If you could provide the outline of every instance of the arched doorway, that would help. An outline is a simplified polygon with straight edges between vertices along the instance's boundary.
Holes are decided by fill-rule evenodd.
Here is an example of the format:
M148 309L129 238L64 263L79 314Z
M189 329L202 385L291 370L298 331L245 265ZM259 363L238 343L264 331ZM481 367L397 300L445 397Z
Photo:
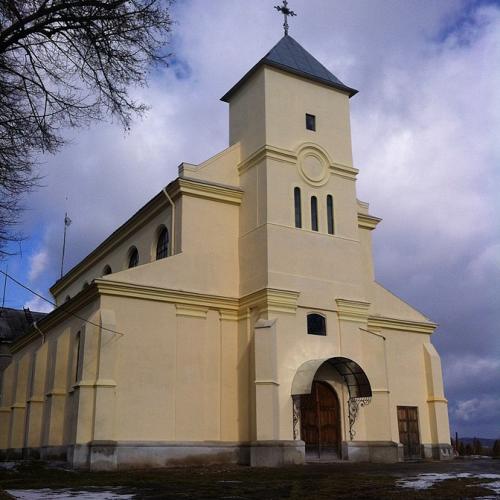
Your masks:
M301 396L300 405L301 439L305 442L306 460L316 460L339 459L341 446L340 413L340 405L337 395L332 387L327 382L313 381L311 389L311 393L306 395Z
M300 365L294 376L291 389L292 403L292 423L293 439L305 441L307 458L314 460L314 452L317 459L327 460L329 453L332 458L341 458L340 452L343 447L342 436L347 440L353 441L356 434L355 426L359 410L371 401L372 394L371 385L366 374L359 364L351 359L343 357L326 358L309 360ZM330 380L330 378L323 378L324 374L316 377L325 368L333 368L336 374L340 376L348 391L348 401L343 401L344 407L343 412L347 412L346 419L342 417L344 434L340 430L341 414L339 400L332 386L320 380ZM324 422L325 429L321 428ZM333 434L335 428L337 434Z

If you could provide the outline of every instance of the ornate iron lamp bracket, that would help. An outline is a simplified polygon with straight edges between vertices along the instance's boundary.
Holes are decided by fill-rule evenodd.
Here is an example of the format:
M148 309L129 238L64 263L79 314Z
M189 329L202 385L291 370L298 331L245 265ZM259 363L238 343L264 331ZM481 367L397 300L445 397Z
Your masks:
M293 439L296 440L300 439L300 396L293 396L293 404L292 402L293 408Z
M370 403L372 397L356 397L352 398L350 397L348 401L348 410L349 428L349 432L350 440L352 441L356 433L354 429L354 425L357 419L358 413L360 407L364 407Z

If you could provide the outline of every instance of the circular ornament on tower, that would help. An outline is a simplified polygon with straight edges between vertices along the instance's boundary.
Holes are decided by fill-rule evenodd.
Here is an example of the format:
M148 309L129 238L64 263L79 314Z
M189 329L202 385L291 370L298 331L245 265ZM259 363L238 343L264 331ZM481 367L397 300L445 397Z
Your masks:
M328 181L329 173L328 162L323 153L318 149L311 147L306 147L299 152L298 157L298 170L303 179L309 184L316 186L324 185Z

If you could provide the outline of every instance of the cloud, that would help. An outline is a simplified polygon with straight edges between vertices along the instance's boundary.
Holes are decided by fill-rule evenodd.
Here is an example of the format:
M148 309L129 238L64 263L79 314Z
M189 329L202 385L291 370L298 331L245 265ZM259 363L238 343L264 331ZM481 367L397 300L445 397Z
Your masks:
M488 422L488 423L493 419L497 418L500 413L500 398L488 397L482 398L475 398L463 401L458 401L451 409L455 417L458 421L469 422L473 421L477 423ZM500 424L497 429L500 433Z
M28 308L32 311L41 312L47 313L53 311L53 306L39 297L34 296L34 297L25 303L23 307ZM39 290L37 293L41 293Z
M29 281L32 282L36 280L42 273L46 271L49 261L49 257L46 249L42 249L37 252L30 257L30 267L28 275Z
M460 356L447 356L444 373L445 371L446 390L462 397L475 391L476 394L490 393L494 391L500 379L500 358L495 356L479 356L464 353Z

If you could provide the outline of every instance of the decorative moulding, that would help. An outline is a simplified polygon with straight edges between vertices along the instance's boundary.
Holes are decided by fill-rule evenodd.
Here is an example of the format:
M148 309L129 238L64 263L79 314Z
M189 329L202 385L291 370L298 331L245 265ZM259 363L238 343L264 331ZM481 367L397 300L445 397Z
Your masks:
M368 310L369 312L370 303L362 301L356 300L337 298L336 300L337 308L337 312L340 320L358 322L366 322L369 315Z
M309 155L318 160L328 169L326 174L321 170L321 175L314 170L320 171L319 165L304 165L303 170L300 174L305 181L315 186L322 186L328 179L327 173L333 174L351 180L355 180L359 170L351 166L332 161L327 152L317 144L307 142L302 144L294 151L283 149L268 145L263 146L240 163L238 165L238 170L240 175L251 168L265 160L270 160L282 162L294 166L298 165L300 170L301 157L306 159Z
M312 186L317 187L324 185L329 179L329 160L325 153L318 148L312 145L305 145L299 150L298 155L297 167L300 175L305 182Z
M195 197L213 201L222 202L236 205L240 205L243 195L243 191L241 188L213 183L190 178L178 178L172 185L172 187L167 188L170 196L175 199L182 195Z
M183 304L176 304L176 315L179 316L190 317L201 318L206 319L208 311L208 307L203 307L191 305Z
M265 159L270 159L295 165L297 161L297 155L295 152L280 148L268 145L264 145L240 163L237 166L240 175L249 169L258 164Z
M447 404L448 402L449 401L445 398L441 397L432 397L426 400L428 401L426 402L431 403L443 403Z
M295 291L283 290L268 288L266 288L259 291L243 297L240 301L240 316L244 315L247 309L253 307L258 307L263 312L277 312L295 314L297 309L297 303L300 293Z
M432 334L438 325L431 322L423 322L378 316L370 316L368 319L368 328L376 328L409 332Z
M371 215L360 213L358 212L357 216L358 222L358 227L360 227L366 229L371 230L375 229L382 219L379 218Z

